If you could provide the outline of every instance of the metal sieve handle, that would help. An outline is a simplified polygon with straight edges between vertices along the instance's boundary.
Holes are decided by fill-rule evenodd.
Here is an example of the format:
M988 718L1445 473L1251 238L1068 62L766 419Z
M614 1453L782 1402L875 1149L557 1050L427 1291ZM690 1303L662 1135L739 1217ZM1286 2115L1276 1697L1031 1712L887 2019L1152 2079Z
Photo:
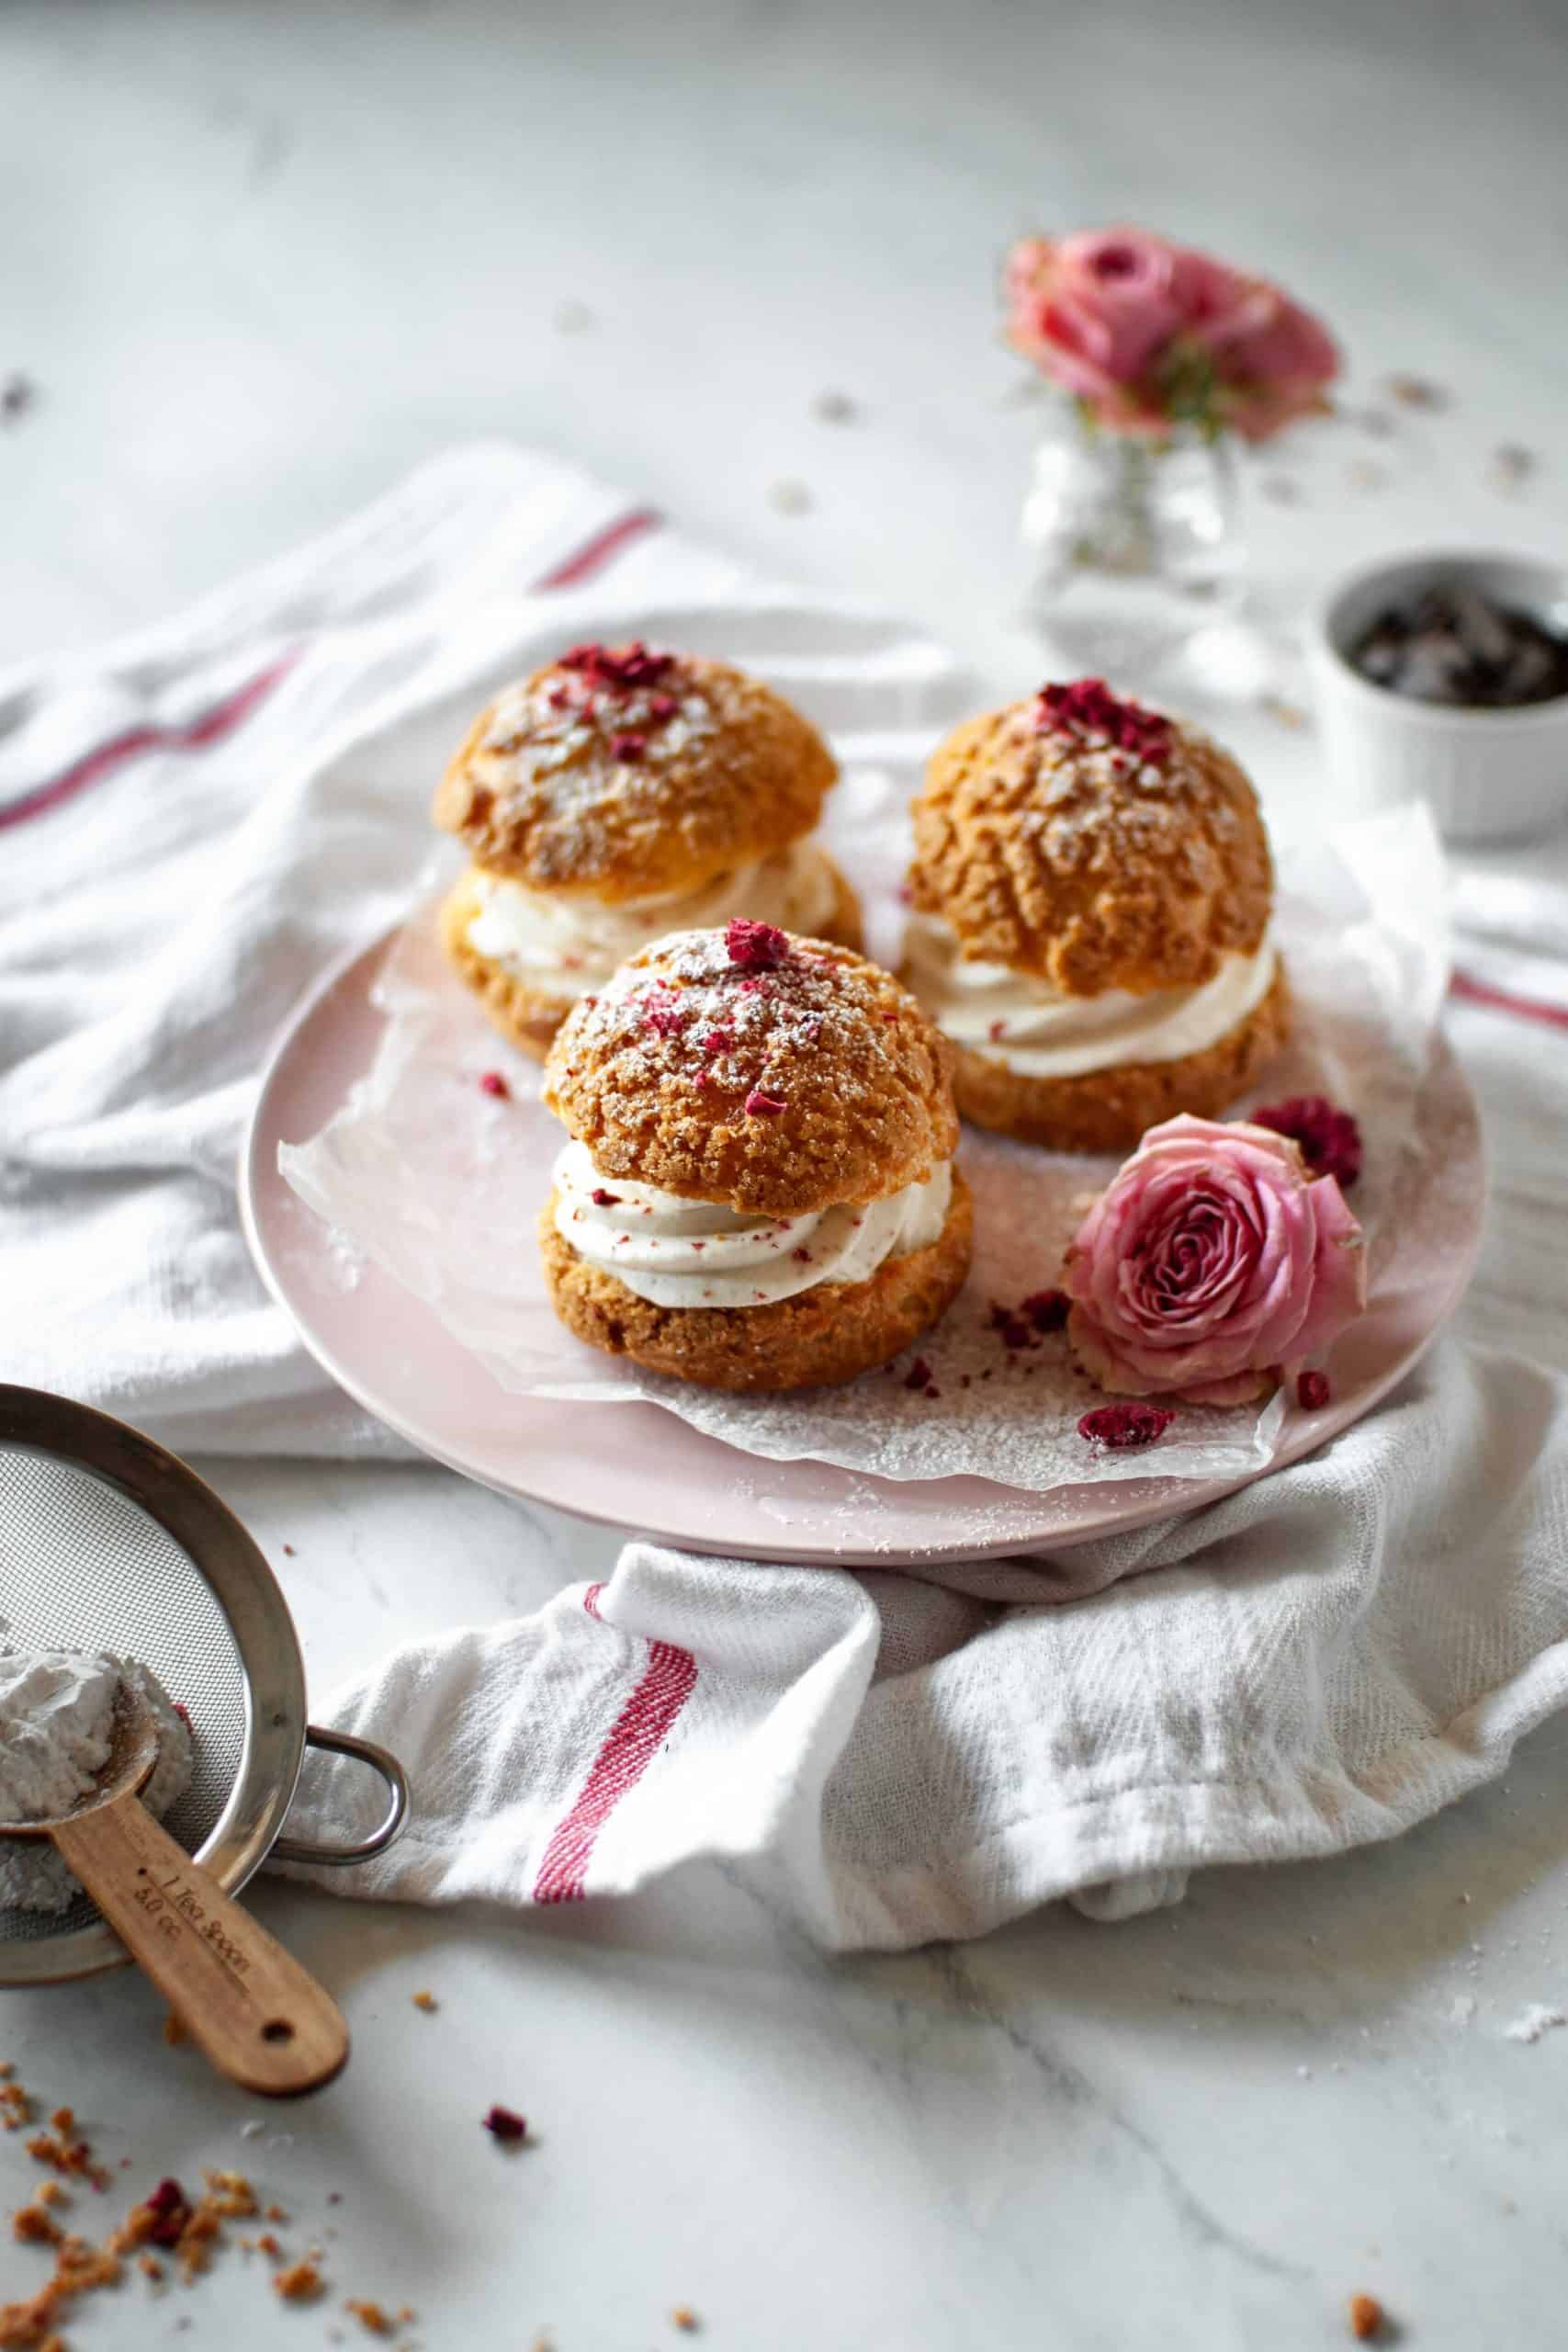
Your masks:
M369 1767L385 1783L389 1792L389 1808L378 1827L360 1842L339 1847L279 1837L271 1849L269 1860L331 1867L355 1864L378 1856L392 1843L402 1827L409 1807L409 1789L403 1768L390 1753L376 1744L352 1736L307 1724L305 1736L307 1747L353 1758Z

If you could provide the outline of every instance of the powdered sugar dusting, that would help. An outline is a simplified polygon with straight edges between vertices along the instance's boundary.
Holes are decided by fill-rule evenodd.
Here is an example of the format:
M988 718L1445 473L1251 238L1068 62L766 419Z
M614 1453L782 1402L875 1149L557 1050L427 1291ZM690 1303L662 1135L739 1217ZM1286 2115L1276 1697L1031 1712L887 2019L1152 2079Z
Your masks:
M551 835L553 866L564 876L602 852L612 811L617 825L640 804L651 817L660 809L666 786L664 769L718 728L714 707L680 659L636 645L623 650L577 647L552 668L502 694L494 706L480 747L494 759L493 786L506 801L530 802Z
M1035 750L1036 779L1030 801L1010 819L1023 831L1047 835L1056 859L1075 852L1086 861L1098 845L1144 850L1170 838L1173 820L1190 803L1202 807L1208 823L1221 839L1235 837L1242 820L1239 809L1213 786L1211 769L1224 755L1212 739L1190 722L1159 721L1166 733L1151 738L1134 732L1125 743L1068 729L1041 729L1034 716L1036 706L1024 705L1010 721L1012 731ZM1190 851L1201 845L1190 832L1184 844Z
M141 1792L141 1802L156 1818L167 1812L189 1783L193 1762L191 1730L149 1668L105 1651L19 1647L0 1639L0 1820L36 1822L63 1817L89 1797L110 1758L122 1692L142 1702L157 1724L158 1758ZM66 1910L82 1891L62 1856L45 1840L0 1839L0 1905L51 1913Z
M1548 2032L1568 2025L1568 2016L1562 2007L1531 2003L1505 2030L1505 2039L1523 2044L1536 2044Z
M736 961L728 944L726 929L671 933L642 960L621 968L607 986L580 1005L562 1035L558 1056L570 1062L575 1051L615 1059L624 1085L645 1088L669 1080L691 1089L700 1080L744 1101L747 1110L766 1115L785 1107L791 1089L808 1081L814 1068L859 1072L867 1083L894 1082L893 1033L880 1019L887 982L807 944L787 943L779 960L761 966ZM908 1018L924 1021L916 1005L908 1000Z

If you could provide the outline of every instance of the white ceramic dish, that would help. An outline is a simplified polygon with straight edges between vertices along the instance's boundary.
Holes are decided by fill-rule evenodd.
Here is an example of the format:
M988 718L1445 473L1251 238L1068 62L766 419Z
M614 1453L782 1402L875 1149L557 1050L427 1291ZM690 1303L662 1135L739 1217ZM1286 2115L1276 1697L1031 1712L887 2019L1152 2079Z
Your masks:
M494 1488L705 1551L796 1561L939 1561L1056 1550L1193 1510L1249 1480L1184 1480L1150 1476L1024 1492L974 1476L895 1482L810 1459L773 1460L739 1453L647 1401L597 1407L510 1393L445 1329L434 1310L372 1263L347 1284L331 1231L289 1188L278 1170L278 1145L314 1136L372 1064L384 1023L372 990L395 937L390 933L343 967L297 1014L265 1078L240 1162L241 1210L254 1261L311 1352L351 1395L424 1452ZM1310 1452L1368 1412L1408 1370L1462 1295L1480 1239L1485 1185L1480 1133L1467 1084L1454 1058L1438 1045L1416 1117L1427 1143L1425 1177L1365 1315L1335 1351L1333 1403L1314 1413L1292 1413L1274 1468Z
M1484 552L1432 550L1364 567L1339 582L1324 599L1308 628L1307 652L1329 764L1361 808L1390 807L1419 797L1429 804L1444 838L1459 844L1537 837L1568 820L1568 697L1507 709L1450 708L1404 696L1365 680L1351 665L1350 651L1377 615L1407 603L1439 578L1459 579L1496 601L1527 611L1559 635L1568 636L1568 567L1548 560Z

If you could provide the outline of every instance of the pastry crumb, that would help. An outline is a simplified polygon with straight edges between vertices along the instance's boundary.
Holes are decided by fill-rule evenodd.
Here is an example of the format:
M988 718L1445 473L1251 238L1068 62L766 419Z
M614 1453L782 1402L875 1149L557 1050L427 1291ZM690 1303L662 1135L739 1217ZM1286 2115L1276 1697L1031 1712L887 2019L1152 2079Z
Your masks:
M107 2175L95 2161L88 2141L75 2136L75 2119L72 2109L62 2106L51 2117L52 2131L36 2132L25 2144L27 2153L36 2161L65 2176L85 2177L100 2190L107 2187Z
M276 2274L272 2282L275 2290L283 2300L293 2302L309 2301L316 2299L321 2293L324 2283L320 2270L316 2264L306 2258Z
M420 1989L412 1996L412 2005L423 2013L432 2014L437 2011L439 2005L434 1993L428 1989Z
M677 2329L686 2333L694 2333L698 2331L700 2324L696 2313L689 2305L680 2304L673 2308L670 2315L671 2323Z
M1376 2297L1359 2291L1350 2298L1348 2309L1349 2324L1352 2336L1359 2341L1372 2341L1383 2329L1385 2318L1383 2308Z
M1436 411L1448 406L1448 396L1442 389L1431 380L1409 372L1398 372L1387 378L1385 387L1388 395L1401 405L1415 409Z
M29 2202L11 2217L15 2238L52 2247L55 2268L40 2288L20 2301L0 2301L0 2352L66 2352L59 2328L83 2295L120 2283L130 2257L139 2275L157 2283L168 2278L172 2258L186 2284L207 2269L213 2252L224 2243L228 2221L258 2211L256 2194L248 2179L238 2172L207 2172L205 2192L193 2200L174 2177L160 2178L148 2195L132 2204L100 2245L61 2227L51 2209L71 2206L72 2199L57 2177L41 2180ZM70 2106L54 2109L49 2131L37 2132L27 2147L33 2159L69 2179L87 2178L95 2189L107 2190L109 2176L95 2163ZM31 2104L19 2086L7 2082L6 2114L19 2123L31 2116ZM310 2289L304 2279L295 2289L297 2299L308 2299ZM314 2263L295 2267L313 2272Z
M255 2193L249 2180L238 2172L219 2170L205 2173L209 2194L201 2202L214 2214L226 2218L243 2218L254 2215L259 2211ZM269 2218L274 2218L269 2208Z
M367 2333L384 2337L393 2333L397 2323L382 2305L374 2301L350 2298L345 2301L344 2308Z
M12 2215L12 2233L17 2240L23 2243L44 2244L58 2244L62 2236L61 2226L51 2216L42 2203L35 2200L25 2203L17 2209Z

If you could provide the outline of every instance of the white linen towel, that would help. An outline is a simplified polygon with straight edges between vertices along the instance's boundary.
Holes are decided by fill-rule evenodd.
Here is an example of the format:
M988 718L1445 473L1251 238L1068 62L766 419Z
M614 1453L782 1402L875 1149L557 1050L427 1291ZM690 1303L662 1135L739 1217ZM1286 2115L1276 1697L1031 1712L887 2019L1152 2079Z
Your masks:
M892 1945L973 1932L1064 1892L1105 1916L1174 1895L1195 1863L1321 1852L1394 1831L1502 1767L1514 1740L1565 1695L1568 1475L1561 1380L1446 1342L1390 1406L1317 1457L1193 1519L1051 1560L901 1576L698 1560L633 1542L604 1590L569 1589L532 1621L454 1634L361 1677L331 1718L389 1739L412 1764L417 1813L405 1842L339 1892L546 1902L633 1886L690 1855L719 1854L829 1945ZM132 641L0 679L0 1280L6 1376L95 1401L188 1450L397 1451L305 1358L249 1268L234 1217L232 1161L264 1049L297 999L337 956L396 916L421 855L430 781L466 704L538 639L626 631L658 615L671 636L714 632L785 681L801 645L829 718L863 750L900 756L963 695L942 650L890 623L809 615L556 461L491 447L439 459L353 525ZM1563 896L1520 861L1466 876L1467 989L1453 1025L1481 1071L1509 1222L1485 1261L1470 1321L1562 1362L1566 1336L1557 1143L1568 1098L1568 933Z
M300 995L336 961L400 915L429 843L428 798L477 681L532 630L590 635L609 580L634 605L713 609L758 591L751 576L659 527L659 518L553 459L487 445L434 460L352 523L131 639L0 675L0 1299L8 1378L73 1395L141 1425L175 1448L333 1453L405 1450L338 1392L305 1354L253 1270L235 1216L235 1159L261 1063ZM402 762L361 765L355 746L427 707L447 716L405 739Z
M396 1746L412 1773L414 1817L400 1845L355 1875L353 1893L427 1901L556 1902L629 1890L687 1859L721 1857L755 1893L830 1949L890 1948L976 1935L1057 1895L1105 1918L1179 1899L1194 1867L1320 1856L1396 1834L1503 1770L1517 1739L1568 1697L1568 1381L1532 1367L1443 1344L1387 1407L1317 1455L1198 1515L1039 1562L976 1566L949 1590L897 1575L705 1559L634 1541L604 1588L570 1588L535 1617L405 1649L335 1701L333 1724ZM342 1834L347 1779L338 1776L304 1824Z

